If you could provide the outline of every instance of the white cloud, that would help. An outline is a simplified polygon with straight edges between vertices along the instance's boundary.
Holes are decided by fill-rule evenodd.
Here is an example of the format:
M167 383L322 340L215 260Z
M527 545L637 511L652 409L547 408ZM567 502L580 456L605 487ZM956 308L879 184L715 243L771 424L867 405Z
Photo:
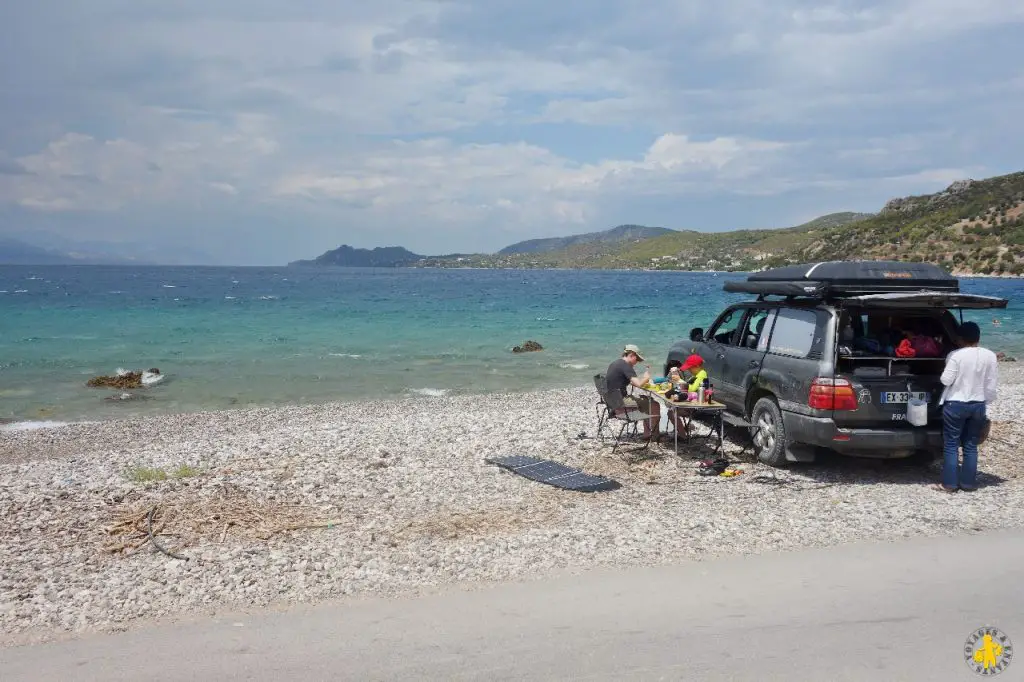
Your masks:
M899 186L923 190L961 170L1015 170L1024 154L1014 113L1024 107L1024 84L1018 72L1024 5L1003 0L867 0L683 3L672 0L487 0L382 0L370 3L345 0L181 1L162 5L115 0L54 0L48 3L7 3L0 7L0 25L13 28L0 48L0 201L39 214L99 210L126 221L152 207L224 215L245 206L247 222L259 225L259 210L275 212L266 234L284 224L323 224L323 248L366 226L399 237L406 224L450 250L496 248L524 236L606 226L616 215L635 222L679 216L679 222L724 227L762 223L766 205L783 216L787 196L801 194L801 201L846 202L839 192L858 187L848 208L874 209ZM244 258L292 257L249 240L224 240Z
M15 159L25 173L0 176L0 200L47 211L115 211L130 204L178 202L212 190L222 194L238 194L237 182L247 183L251 189L257 167L277 151L277 143L265 134L257 117L240 117L230 128L208 123L183 123L168 116L168 112L151 112L154 117L163 118L164 130L147 144L122 138L104 140L78 133L67 133L49 143L44 150Z
M541 220L581 224L593 212L588 209L606 193L667 194L724 189L723 181L747 177L772 160L772 155L786 148L783 143L722 138L697 143L682 135L664 134L655 140L640 160L613 159L583 165L536 146L524 144L455 145L444 139L432 139L411 143L399 142L364 156L347 158L344 166L314 173L304 172L284 176L274 185L275 196L336 199L350 206L389 208L404 206L426 218L440 220L472 220L498 212L519 214L524 221Z

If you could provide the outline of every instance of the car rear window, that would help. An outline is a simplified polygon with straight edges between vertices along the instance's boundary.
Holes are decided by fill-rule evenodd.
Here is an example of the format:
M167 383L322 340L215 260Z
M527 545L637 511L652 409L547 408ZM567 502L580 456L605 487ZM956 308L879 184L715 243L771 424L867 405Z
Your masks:
M822 334L818 334L818 311L784 308L779 311L772 334L768 351L773 354L800 358L821 357Z

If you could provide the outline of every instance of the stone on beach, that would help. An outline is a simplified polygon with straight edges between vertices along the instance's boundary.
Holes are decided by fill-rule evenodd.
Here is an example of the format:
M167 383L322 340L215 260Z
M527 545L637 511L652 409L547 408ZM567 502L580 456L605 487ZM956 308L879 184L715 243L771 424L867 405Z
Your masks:
M719 555L1024 526L1024 463L1018 455L1024 428L1015 418L1024 395L1024 369L1001 364L1000 398L988 411L995 424L980 457L981 489L970 494L938 495L925 484L938 480L938 468L838 458L779 471L745 460L742 477L700 477L696 462L709 454L698 448L678 459L662 445L628 462L594 437L596 396L592 387L517 394L478 395L234 410L74 424L52 429L0 431L0 630L2 644L43 640L203 612L333 599L350 595L406 595L443 585L543 578L552 572L601 566L651 565ZM541 457L620 481L623 488L597 496L563 491L532 482L483 462L501 453ZM140 514L157 506L154 529L162 545L190 558L182 562L160 553L147 542L115 552L103 550L116 541L140 542ZM735 458L740 450L738 431L726 450ZM110 533L127 519L134 524L129 534Z

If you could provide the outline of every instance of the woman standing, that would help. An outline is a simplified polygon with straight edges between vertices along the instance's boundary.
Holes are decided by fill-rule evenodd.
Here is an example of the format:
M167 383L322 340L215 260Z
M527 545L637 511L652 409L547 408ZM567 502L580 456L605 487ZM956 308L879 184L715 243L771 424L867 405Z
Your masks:
M979 437L987 420L986 405L995 400L997 393L998 371L997 356L990 350L980 347L980 328L975 322L967 322L960 326L959 335L963 346L949 354L940 381L945 387L941 401L943 412L944 462L942 481L936 488L951 493L961 490L969 491L976 488L976 480ZM961 463L959 450L962 444L963 452Z

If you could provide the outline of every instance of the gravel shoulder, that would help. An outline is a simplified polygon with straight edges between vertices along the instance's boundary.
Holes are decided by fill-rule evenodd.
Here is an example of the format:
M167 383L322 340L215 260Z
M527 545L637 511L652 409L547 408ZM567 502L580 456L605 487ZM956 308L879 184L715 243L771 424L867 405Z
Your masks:
M938 478L938 467L834 458L780 472L744 460L742 476L710 479L695 474L699 447L679 458L661 447L629 462L596 439L593 389L200 413L0 433L0 646L124 629L140 622L359 595L405 595L454 584L477 585L599 566L652 565L697 558L839 544L855 540L953 534L1024 526L1024 428L1015 418L1024 395L1024 368L1002 365L1000 399L989 410L995 425L981 455L979 491L947 496L927 487ZM520 454L550 458L617 479L622 489L590 495L560 491L514 476L484 462L485 456ZM148 510L153 509L153 532L161 545L190 559L176 560L156 550L146 536ZM727 449L736 459L741 446L731 441Z

